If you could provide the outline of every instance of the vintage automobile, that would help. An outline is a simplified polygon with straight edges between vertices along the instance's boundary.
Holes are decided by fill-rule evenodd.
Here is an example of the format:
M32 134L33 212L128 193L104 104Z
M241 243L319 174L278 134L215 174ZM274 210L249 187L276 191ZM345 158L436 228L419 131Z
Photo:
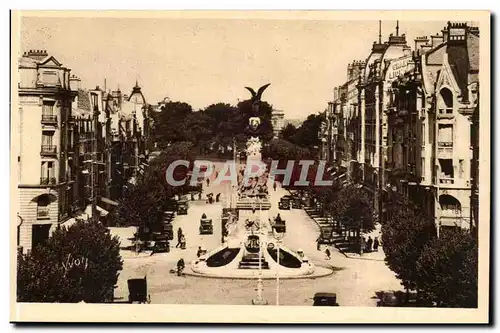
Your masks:
M142 303L151 303L150 295L147 294L147 281L146 276L144 278L128 279L127 282L129 293L128 302L131 303L135 302Z
M187 215L188 213L188 201L186 200L180 200L178 201L177 210L177 214L180 215Z
M278 233L285 233L286 231L286 221L281 219L282 220L275 220L273 225L272 228Z
M170 246L168 237L164 234L155 232L154 234L153 232L153 239L154 245L152 250L154 254L155 253L170 252Z
M302 207L302 199L298 197L293 197L291 201L291 208L294 209L301 209Z
M280 210L290 210L290 205L291 197L289 196L285 196L281 198L279 203L278 205Z
M165 223L168 222L172 221L173 220L175 216L175 212L173 211L165 211L164 213L163 220Z
M207 234L213 234L213 228L212 219L209 219L203 218L200 220L200 224L199 231L200 235Z
M161 227L160 232L169 240L173 240L174 238L173 226L171 222L163 222L161 225Z
M314 302L313 301L313 306L339 306L339 305L336 301L337 297L335 293L332 293L320 292L315 294L313 298Z
M321 226L320 228L320 232L319 243L322 244L332 244L334 240L333 238L334 236L333 231L333 227L331 226Z

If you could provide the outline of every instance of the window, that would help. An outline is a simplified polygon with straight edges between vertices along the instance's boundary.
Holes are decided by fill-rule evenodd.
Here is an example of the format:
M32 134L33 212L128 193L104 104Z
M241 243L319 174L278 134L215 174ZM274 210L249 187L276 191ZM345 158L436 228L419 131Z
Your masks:
M53 162L49 161L45 161L41 163L41 178L47 179L51 179L54 178L54 171Z
M55 103L54 101L44 101L43 104L42 111L42 115L49 116L53 115L53 111Z
M50 218L50 215L49 206L51 202L51 196L47 194L43 194L38 197L37 202L37 219L46 219Z
M53 139L54 133L52 132L48 132L42 132L42 145L45 146L52 146L53 144Z
M425 177L425 158L422 157L421 160L421 176L424 177Z
M465 160L461 159L459 161L459 178L463 178L464 174L464 161Z
M453 108L453 96L452 92L448 89L447 88L443 88L442 90L441 88L440 94L442 99L443 105L446 109L451 109ZM447 111L447 113L452 113L452 109L450 112Z
M439 159L440 169L441 169L441 173L440 177L443 178L454 178L454 173L452 159Z
M452 146L453 140L453 125L449 124L439 124L438 133L438 144L441 146Z
M426 123L422 122L421 127L421 131L422 145L425 145L425 124Z

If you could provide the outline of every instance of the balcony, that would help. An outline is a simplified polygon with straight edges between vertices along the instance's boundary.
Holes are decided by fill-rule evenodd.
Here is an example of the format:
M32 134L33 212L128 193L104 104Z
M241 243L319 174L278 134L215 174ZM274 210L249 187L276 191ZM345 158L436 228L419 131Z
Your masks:
M57 146L55 145L42 145L41 148L41 156L57 157Z
M40 185L56 185L57 183L57 181L55 177L41 177L40 180Z
M453 142L438 142L438 157L440 158L447 159L451 159L453 156Z
M437 117L441 119L450 119L454 117L453 112L453 108L443 108L445 109L440 109L439 108Z
M442 185L453 185L454 183L454 178L442 177L439 178L439 183Z
M39 220L50 219L50 212L49 207L39 206L37 209L37 219Z
M42 126L43 125L57 126L57 116L55 115L42 115L41 122Z

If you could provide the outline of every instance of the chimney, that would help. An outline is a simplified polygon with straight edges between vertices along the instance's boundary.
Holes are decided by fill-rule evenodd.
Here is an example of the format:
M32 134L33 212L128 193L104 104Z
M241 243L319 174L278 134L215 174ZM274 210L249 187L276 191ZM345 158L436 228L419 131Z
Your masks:
M69 80L70 82L70 87L71 91L77 91L81 89L81 79L74 75L71 75Z
M438 45L442 44L444 39L442 35L439 35L439 33L436 33L436 35L432 35L431 38L431 46L434 47L438 46Z
M444 30L441 30L443 36L443 40L446 42L448 41L449 33L449 31L447 26L446 26L442 29Z
M429 40L427 36L423 36L421 37L417 37L414 39L415 45L414 49L417 50L419 50L421 46L426 44L430 41Z
M338 98L338 89L336 86L334 89L334 94L333 99L335 102Z
M350 80L352 78L353 74L353 68L354 66L350 64L348 64L347 71L347 80Z

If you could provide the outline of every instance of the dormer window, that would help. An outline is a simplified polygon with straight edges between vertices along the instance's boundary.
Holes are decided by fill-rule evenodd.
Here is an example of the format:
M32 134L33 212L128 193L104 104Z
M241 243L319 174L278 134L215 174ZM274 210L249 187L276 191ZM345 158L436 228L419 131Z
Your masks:
M447 88L442 88L440 91L439 115L449 115L453 113L453 93Z

